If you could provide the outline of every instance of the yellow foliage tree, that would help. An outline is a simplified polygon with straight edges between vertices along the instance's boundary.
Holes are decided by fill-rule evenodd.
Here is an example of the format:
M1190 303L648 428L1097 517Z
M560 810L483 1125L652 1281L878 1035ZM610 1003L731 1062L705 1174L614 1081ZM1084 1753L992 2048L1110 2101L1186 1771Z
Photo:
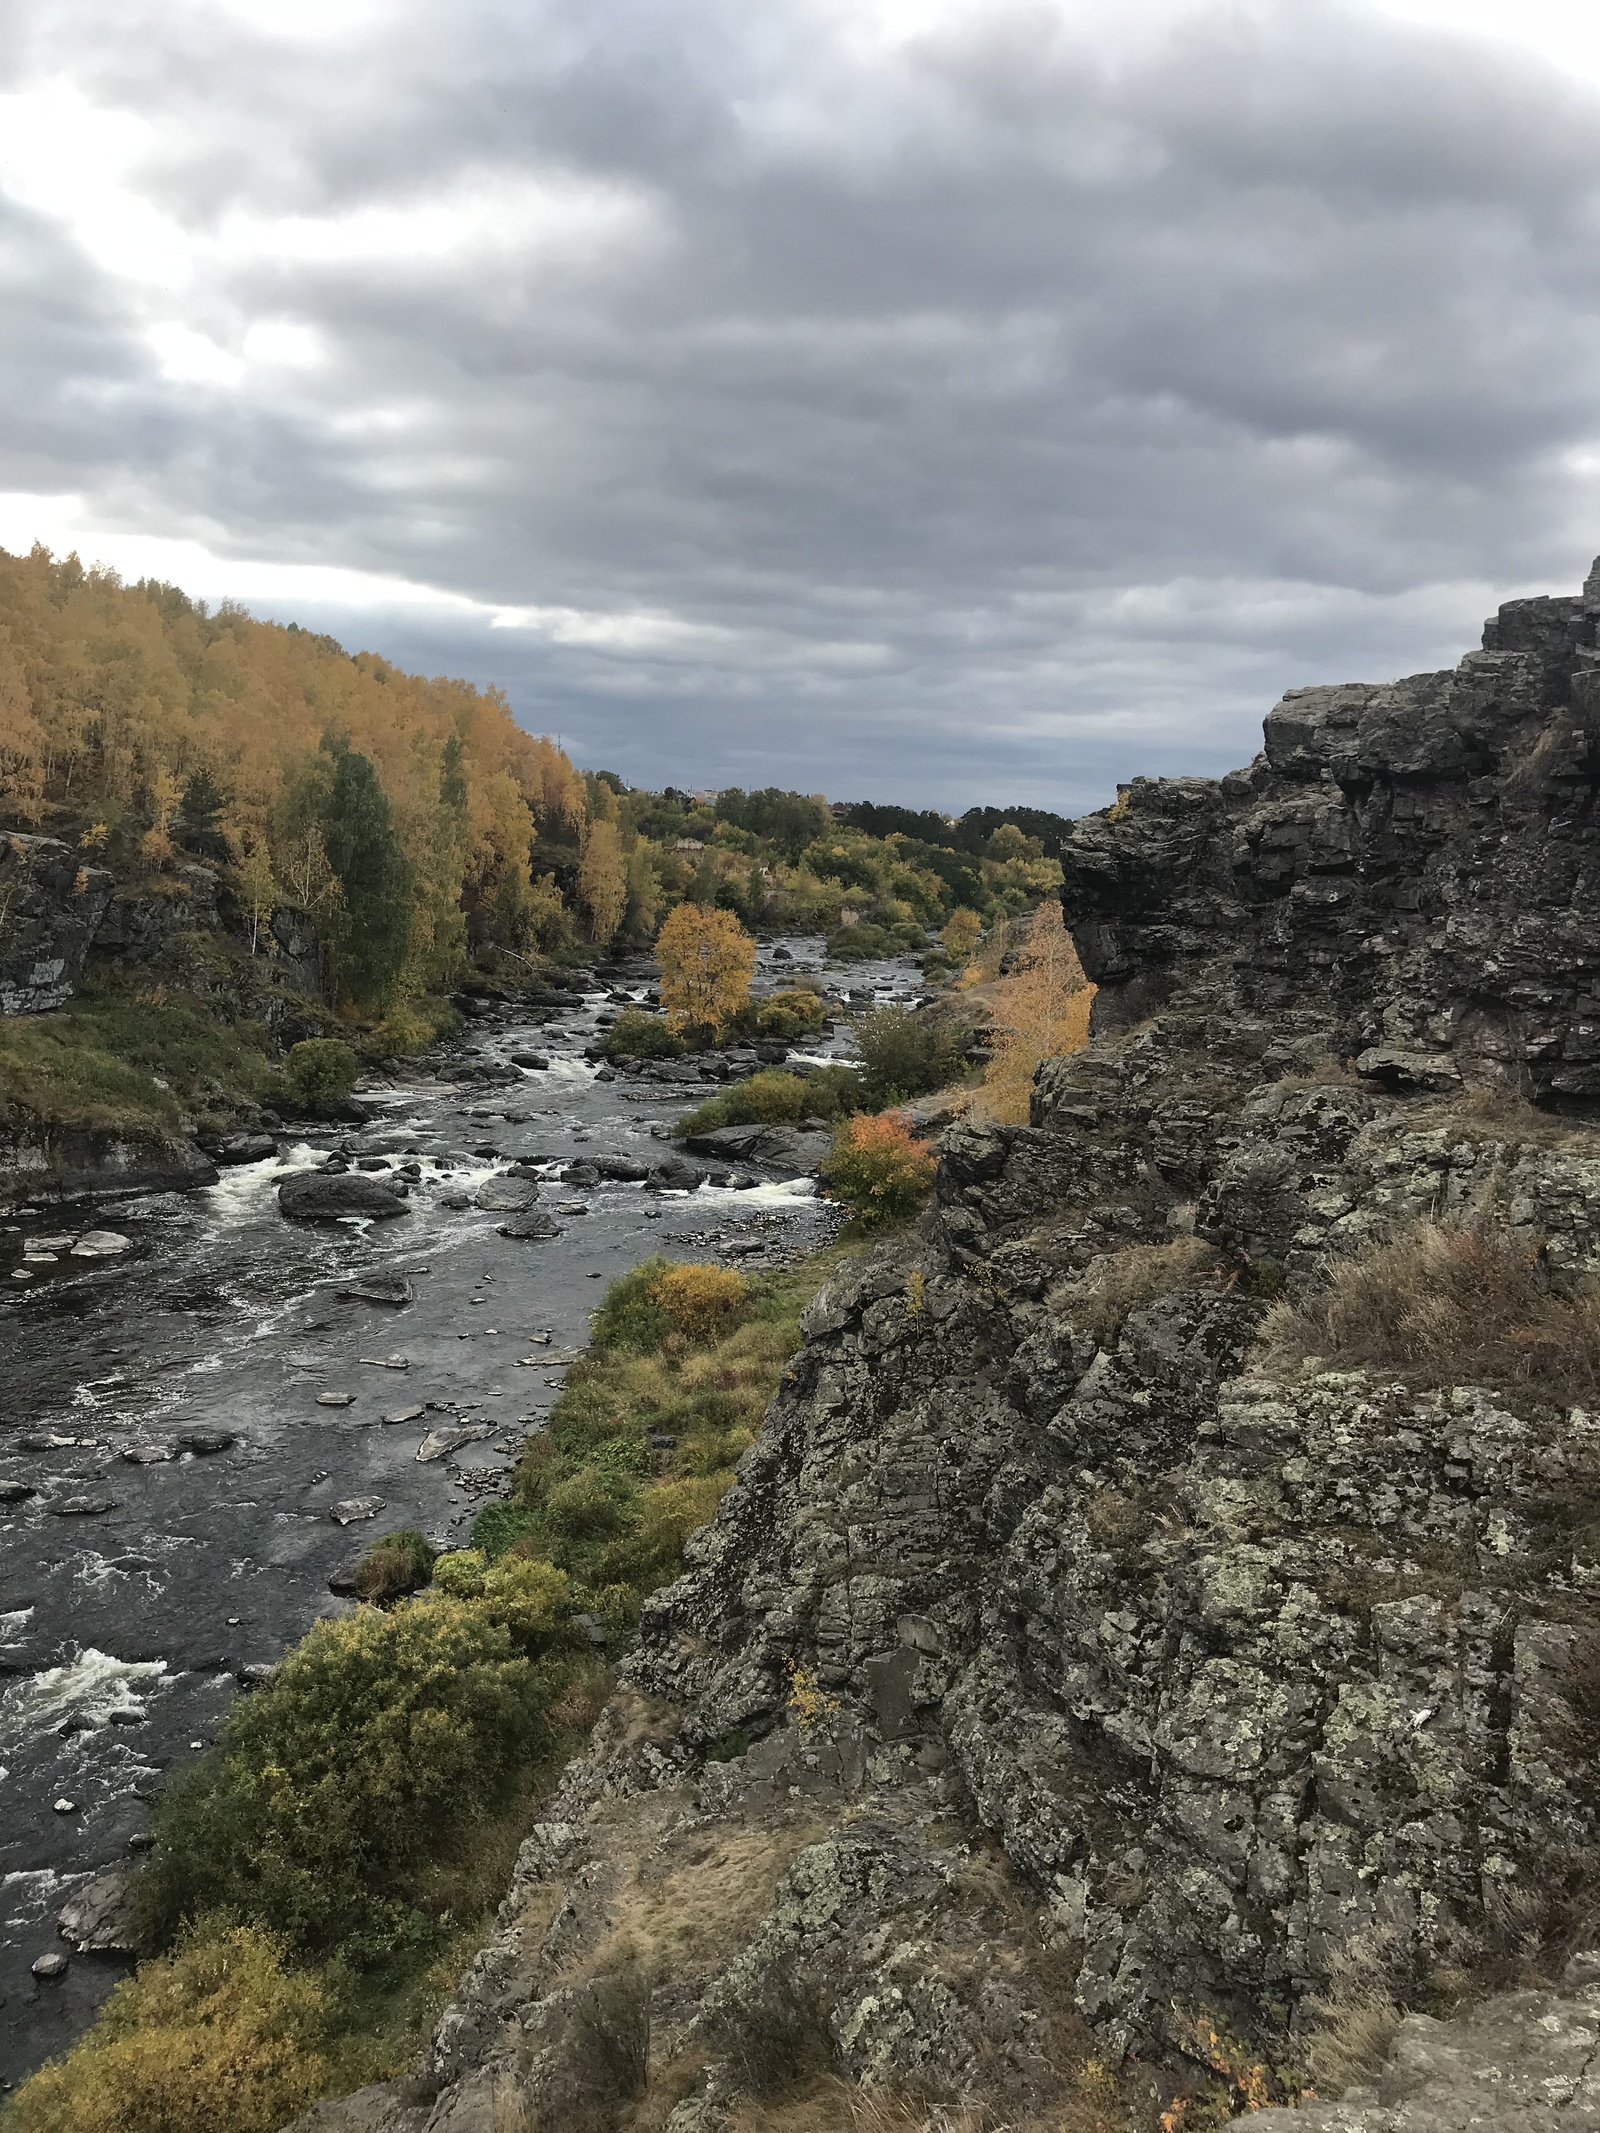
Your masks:
M579 897L588 915L591 939L601 947L609 944L619 929L627 905L628 880L619 831L613 819L591 820L584 838L578 878Z
M657 940L657 954L661 970L661 1002L670 1029L703 1028L717 1034L748 1000L755 961L755 945L732 912L685 903L678 905L665 921Z
M25 821L37 821L42 817L47 747L46 734L32 712L26 676L5 630L0 627L0 803Z
M977 913L966 907L957 907L941 932L941 946L954 964L965 965L974 953L982 936L982 921Z
M267 838L258 832L246 836L238 871L242 897L251 925L250 951L253 956L257 951L260 929L263 923L270 921L278 893Z
M998 1121L1026 1123L1033 1079L1043 1059L1081 1050L1088 1042L1090 1012L1096 989L1087 979L1057 901L1039 905L1013 974L996 985L993 1006L992 1058L985 1077L983 1107Z

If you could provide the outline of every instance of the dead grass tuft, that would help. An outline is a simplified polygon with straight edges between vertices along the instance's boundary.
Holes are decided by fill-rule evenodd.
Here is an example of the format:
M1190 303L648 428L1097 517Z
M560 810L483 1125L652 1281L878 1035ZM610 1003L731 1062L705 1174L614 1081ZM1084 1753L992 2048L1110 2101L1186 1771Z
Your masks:
M1306 2069L1318 2094L1336 2099L1349 2087L1369 2081L1382 2065L1406 2011L1392 1992L1382 1955L1358 1939L1334 1957L1326 1988L1306 2004L1317 2024L1305 2053Z
M1051 1303L1089 1331L1103 1348L1112 1345L1130 1315L1174 1290L1215 1276L1223 1264L1216 1249L1196 1237L1183 1237L1161 1245L1134 1245L1093 1261L1078 1280L1053 1292Z
M1593 1400L1600 1392L1600 1292L1592 1284L1570 1295L1556 1292L1537 1252L1496 1231L1447 1228L1422 1221L1368 1252L1332 1265L1325 1288L1301 1305L1280 1301L1265 1316L1256 1364L1270 1374L1284 1374L1313 1356L1333 1367L1372 1366L1427 1384L1479 1383L1526 1391L1561 1404Z

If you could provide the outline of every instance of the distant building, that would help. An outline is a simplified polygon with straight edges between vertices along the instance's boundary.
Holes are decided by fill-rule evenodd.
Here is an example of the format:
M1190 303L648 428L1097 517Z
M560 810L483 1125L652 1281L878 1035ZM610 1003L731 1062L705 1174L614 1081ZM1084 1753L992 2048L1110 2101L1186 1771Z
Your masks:
M676 853L698 853L705 849L704 841L685 837L677 840L673 848Z

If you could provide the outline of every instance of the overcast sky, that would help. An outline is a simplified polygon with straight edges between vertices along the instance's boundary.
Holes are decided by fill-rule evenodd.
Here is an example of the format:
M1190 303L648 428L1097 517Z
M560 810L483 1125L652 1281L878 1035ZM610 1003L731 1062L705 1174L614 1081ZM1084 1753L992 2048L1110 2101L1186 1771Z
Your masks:
M1600 8L1543 0L563 0L16 0L0 10L0 546L42 540L426 667L504 684L521 720L637 783L783 785L950 807L1021 800L1078 812L1135 772L1224 770L1255 752L1261 718L1284 687L1451 663L1500 597L1576 587L1600 544Z

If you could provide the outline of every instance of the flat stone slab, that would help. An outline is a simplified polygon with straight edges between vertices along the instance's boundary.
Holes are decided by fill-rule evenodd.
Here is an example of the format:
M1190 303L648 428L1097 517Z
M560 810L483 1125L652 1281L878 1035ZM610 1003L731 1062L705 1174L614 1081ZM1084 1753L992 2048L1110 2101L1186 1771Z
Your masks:
M329 1518L342 1526L376 1517L386 1506L386 1500L378 1496L359 1496L339 1502L330 1507Z
M70 1256L91 1259L117 1256L131 1248L131 1240L126 1236L110 1231L91 1231L79 1237L70 1249Z
M59 1931L82 1952L130 1952L133 1946L129 1908L133 1869L119 1864L98 1875L59 1909L57 1916Z
M89 1494L77 1494L57 1498L49 1502L46 1507L51 1514L59 1517L98 1516L117 1508L117 1501L109 1496Z
M316 1395L316 1404L326 1407L342 1408L354 1404L356 1396L352 1393L331 1392Z
M480 1423L440 1427L429 1432L418 1447L415 1457L419 1463L431 1463L444 1458L466 1444L486 1440L491 1434L490 1425Z
M383 1424L394 1425L407 1423L421 1418L427 1411L425 1404L420 1403L385 1412L381 1418Z
M402 1307L414 1301L415 1292L412 1283L404 1276L368 1275L338 1291L341 1299L365 1301L393 1307Z

